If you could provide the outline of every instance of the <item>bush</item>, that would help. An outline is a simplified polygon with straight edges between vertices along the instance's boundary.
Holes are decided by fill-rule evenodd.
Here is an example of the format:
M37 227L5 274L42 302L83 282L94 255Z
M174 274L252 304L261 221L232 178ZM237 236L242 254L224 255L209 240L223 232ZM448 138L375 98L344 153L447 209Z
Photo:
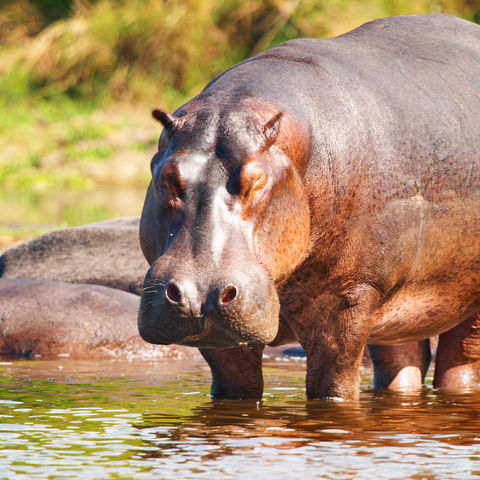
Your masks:
M401 2L390 0L376 0L369 2L358 0L232 0L225 2L206 0L104 0L93 1L83 0L60 2L52 0L21 0L7 2L0 10L0 39L4 45L0 51L0 73L3 77L0 94L5 99L18 99L18 95L31 95L49 99L58 95L90 101L112 100L151 100L171 108L198 91L213 75L246 57L287 39L295 37L322 37L336 35L373 18L397 14L445 11L473 19L480 9L477 0L405 0Z

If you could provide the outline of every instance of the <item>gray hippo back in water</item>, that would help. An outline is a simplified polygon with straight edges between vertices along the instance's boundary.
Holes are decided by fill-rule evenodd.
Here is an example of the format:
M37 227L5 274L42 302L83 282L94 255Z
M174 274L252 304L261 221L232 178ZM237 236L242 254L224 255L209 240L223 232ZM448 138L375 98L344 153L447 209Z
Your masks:
M73 283L83 283L100 285L140 294L145 270L148 266L141 252L138 235L139 217L127 217L93 223L76 227L60 229L39 236L30 241L21 244L6 251L0 257L0 278L28 278L63 281Z
M263 347L297 339L307 352L307 397L357 398L362 354L366 343L388 347L440 334L434 383L436 387L468 389L480 381L480 39L480 26L448 15L421 15L380 19L330 40L302 39L288 41L220 73L204 90L172 115L159 110L153 114L164 126L157 153L151 161L152 176L141 219L141 244L150 268L145 278L138 324L141 337L152 343L198 346L213 371L212 395L260 397L263 387L261 360ZM373 360L381 362L381 346Z
M64 355L72 359L157 359L187 357L195 356L185 347L170 346L160 347L146 344L138 335L137 324L137 314L139 306L139 296L129 292L139 293L146 266L140 247L138 237L139 217L103 221L78 227L53 231L7 250L0 258L0 358L23 357L44 360Z
M187 348L149 345L139 338L136 321L139 304L139 296L123 291L97 285L75 284L47 280L25 279L0 279L0 357L6 358L53 359L63 356L73 359L113 359L118 360L182 358L193 356Z

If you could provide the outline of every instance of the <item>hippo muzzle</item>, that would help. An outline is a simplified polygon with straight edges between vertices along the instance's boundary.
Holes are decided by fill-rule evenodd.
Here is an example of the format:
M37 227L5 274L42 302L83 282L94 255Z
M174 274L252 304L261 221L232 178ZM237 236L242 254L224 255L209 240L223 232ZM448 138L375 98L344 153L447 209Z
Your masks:
M226 278L218 278L202 275L198 281L193 280L199 275L183 276L178 272L172 275L164 271L162 257L149 270L145 279L138 321L139 334L148 342L158 344L178 344L190 346L213 348L226 348L267 344L274 340L278 330L279 318L279 303L274 284L262 270L261 266L249 266L242 271L233 272Z

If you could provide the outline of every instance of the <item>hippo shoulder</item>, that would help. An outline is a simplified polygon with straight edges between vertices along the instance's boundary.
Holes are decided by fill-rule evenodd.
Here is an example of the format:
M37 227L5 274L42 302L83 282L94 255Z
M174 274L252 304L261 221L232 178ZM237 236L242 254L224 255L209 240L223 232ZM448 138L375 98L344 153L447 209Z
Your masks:
M441 63L461 62L463 70L475 72L475 66L480 59L480 25L447 14L422 14L383 18L369 22L349 32L330 39L304 38L289 40L244 61L217 75L206 87L206 92L224 76L228 78L228 85L246 78L255 78L274 88L273 80L279 78L287 69L290 76L296 72L300 75L295 84L301 83L309 66L314 67L308 70L322 76L326 73L340 78L349 77L355 72L370 70L374 71L383 70L387 71L387 77L392 75L392 65L410 68L412 62L427 61Z
M322 55L335 54L348 56L348 52L357 53L359 48L365 51L373 48L376 54L389 50L408 55L413 48L417 49L422 48L427 53L435 54L435 50L428 52L436 46L440 47L440 54L443 54L445 47L450 45L452 49L460 47L479 53L480 49L480 26L469 21L447 14L419 14L382 18L366 23L351 31L330 39L303 38L287 41L253 58L257 59L279 57L287 60L294 58L313 63L307 55Z

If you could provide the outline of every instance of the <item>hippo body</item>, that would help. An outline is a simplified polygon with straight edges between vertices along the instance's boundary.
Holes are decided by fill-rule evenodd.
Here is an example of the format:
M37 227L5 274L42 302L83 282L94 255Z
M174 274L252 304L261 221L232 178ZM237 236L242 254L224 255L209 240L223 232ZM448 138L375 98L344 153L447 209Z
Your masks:
M0 281L0 358L57 359L60 355L72 359L113 359L117 360L183 358L193 356L186 347L148 345L139 337L136 323L140 297L131 293L96 285L74 284L48 280L28 279L2 279Z
M425 339L440 333L434 385L447 388L469 388L480 381L480 103L480 26L454 17L434 14L387 18L370 22L346 34L329 40L303 39L288 41L233 67L214 78L201 93L171 115L157 110L153 115L165 125L157 153L152 160L152 180L147 193L140 225L142 250L151 266L145 278L138 323L141 336L152 343L198 346L213 371L212 395L258 397L263 390L261 359L263 346L298 340L307 354L307 397L357 398L362 353L367 343L386 347L402 344L425 345Z
M52 231L7 250L0 257L0 278L29 278L101 285L134 293L140 294L145 270L148 266L143 257L138 239L139 217L125 217Z

